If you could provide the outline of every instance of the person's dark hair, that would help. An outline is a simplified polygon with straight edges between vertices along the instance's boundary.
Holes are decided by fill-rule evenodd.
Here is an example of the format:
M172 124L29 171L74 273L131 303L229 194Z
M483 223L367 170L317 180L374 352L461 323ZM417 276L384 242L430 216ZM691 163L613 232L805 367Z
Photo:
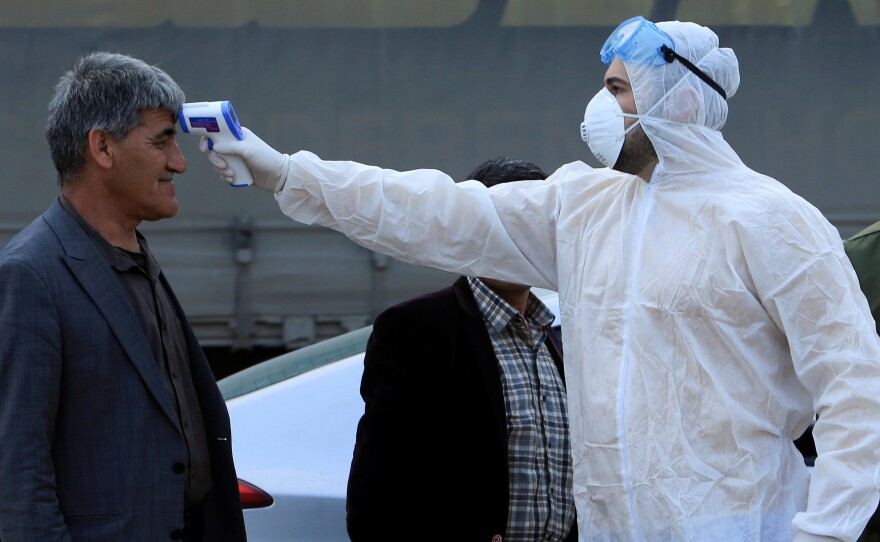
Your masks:
M185 100L184 93L173 79L160 69L126 55L103 52L96 52L80 58L71 69L61 77L55 89L55 93L49 104L46 134L51 156L58 174L59 185L71 179L84 163L84 152L87 144L89 131L94 128L105 130L117 140L122 140L138 125L142 111L162 109L167 110L175 116Z
M547 178L547 174L532 162L505 157L501 157L484 162L468 175L466 179L473 179L481 182L488 187L508 182L524 180L543 180Z

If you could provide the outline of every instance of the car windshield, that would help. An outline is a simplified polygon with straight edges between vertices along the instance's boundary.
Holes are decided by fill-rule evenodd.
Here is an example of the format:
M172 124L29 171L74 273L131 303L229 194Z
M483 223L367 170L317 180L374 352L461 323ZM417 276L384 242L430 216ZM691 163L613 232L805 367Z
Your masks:
M219 381L218 385L225 400L229 400L263 388L365 351L367 342L372 331L372 326L367 326L271 359L243 370Z

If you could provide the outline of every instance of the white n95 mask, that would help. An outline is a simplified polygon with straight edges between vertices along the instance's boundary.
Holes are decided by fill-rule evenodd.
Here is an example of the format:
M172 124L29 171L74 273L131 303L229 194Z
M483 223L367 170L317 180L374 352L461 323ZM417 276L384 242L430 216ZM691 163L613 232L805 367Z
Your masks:
M622 110L616 99L607 88L602 88L591 100L586 107L584 121L580 126L581 137L588 145L591 151L597 159L609 168L614 166L618 159L627 133L635 127L636 122L627 130L624 123L624 117L638 117L634 115L625 114Z

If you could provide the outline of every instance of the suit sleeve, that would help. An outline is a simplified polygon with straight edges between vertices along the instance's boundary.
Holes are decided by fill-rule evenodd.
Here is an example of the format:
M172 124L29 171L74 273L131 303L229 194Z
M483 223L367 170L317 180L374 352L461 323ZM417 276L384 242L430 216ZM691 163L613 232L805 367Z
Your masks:
M56 490L55 475L51 451L59 401L62 361L59 321L49 292L41 278L25 264L17 262L4 262L0 267L0 395L0 433L4 441L0 449L0 538L5 542L16 542L52 540L65 542L71 540L61 512Z
M425 455L425 446L429 446L426 407L417 400L417 383L407 369L405 340L406 330L390 322L387 313L377 319L366 350L361 388L361 394L365 402L365 412L359 423L348 485L347 504L347 527L350 538L354 542L394 539L407 533L411 535L424 528L422 515L426 513L423 495L432 486L424 467L417 459Z
M459 274L488 277L557 290L556 248L556 218L558 214L559 183L552 177L545 181L525 181L498 185L488 189L476 180L457 183L441 172L427 169L401 172L350 162L323 161L311 153L302 150L291 157L290 172L284 189L275 196L283 212L292 219L308 224L319 224L341 232L360 245L402 261L432 267Z

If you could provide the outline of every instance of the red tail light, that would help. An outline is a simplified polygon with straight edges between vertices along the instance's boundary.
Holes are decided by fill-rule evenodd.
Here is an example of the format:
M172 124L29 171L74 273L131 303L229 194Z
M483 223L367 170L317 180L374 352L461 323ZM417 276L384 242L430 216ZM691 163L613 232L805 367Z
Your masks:
M272 505L274 501L271 496L261 489L249 483L239 479L238 484L240 495L242 509L246 509L263 508Z

